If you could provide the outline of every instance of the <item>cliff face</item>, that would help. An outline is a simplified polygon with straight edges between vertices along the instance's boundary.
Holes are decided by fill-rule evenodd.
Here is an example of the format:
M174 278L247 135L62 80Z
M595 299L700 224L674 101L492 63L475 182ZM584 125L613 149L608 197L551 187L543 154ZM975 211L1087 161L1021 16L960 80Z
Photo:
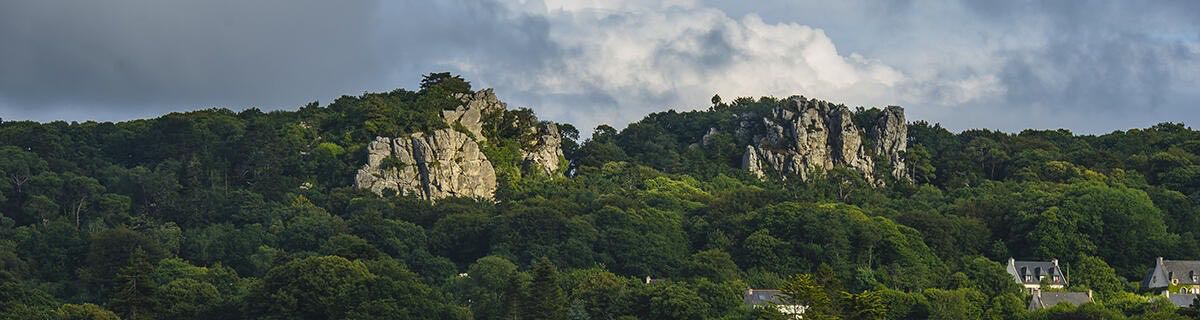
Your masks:
M524 158L524 165L527 171L539 170L544 174L553 174L559 170L560 164L560 160L564 155L561 147L562 139L557 125L553 123L543 123L535 129L537 138L527 148L526 154Z
M889 160L892 165L891 175L903 180L911 180L904 161L903 156L907 149L907 125L904 114L903 108L896 106L890 106L884 109L877 122L872 134L875 140L875 154L880 155L884 155Z
M495 169L492 163L481 150L481 143L487 143L483 128L485 119L488 115L505 111L506 104L498 100L491 89L485 89L471 94L460 94L456 96L463 104L453 110L444 110L441 115L451 128L425 133L417 133L402 137L378 137L368 145L368 161L357 173L355 179L356 186L380 194L389 189L401 194L414 194L423 199L432 200L448 197L471 197L492 200L497 186ZM529 143L525 150L523 165L529 168L541 168L546 175L557 172L562 151L561 138L557 126L550 122L530 129L537 131L537 139Z
M864 146L864 129L856 126L853 120L853 114L848 107L834 105L824 101L810 100L800 97L791 97L785 106L773 109L770 115L756 119L747 117L742 119L739 130L743 135L755 130L751 145L747 145L741 166L760 178L771 176L782 178L794 176L807 180L812 172L821 172L837 166L844 166L863 173L868 181L875 182L875 156L880 155L893 164L892 174L899 178L906 179L902 155L907 143L907 130L904 120L902 107L889 107L881 113L876 126L865 131L874 146Z
M385 189L391 189L401 194L415 194L421 198L430 200L454 196L481 198L491 198L496 188L496 176L492 164L480 150L478 144L466 134L450 129L441 129L428 134L418 133L402 138L377 137L368 147L368 162L356 175L356 186L382 194Z

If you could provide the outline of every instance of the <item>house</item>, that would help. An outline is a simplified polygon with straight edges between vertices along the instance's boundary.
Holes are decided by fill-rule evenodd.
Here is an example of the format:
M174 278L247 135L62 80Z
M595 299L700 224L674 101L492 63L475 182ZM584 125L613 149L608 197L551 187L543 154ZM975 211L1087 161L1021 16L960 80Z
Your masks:
M1165 260L1161 257L1157 257L1154 266L1144 279L1141 286L1143 290L1151 292L1167 294L1167 293L1184 294L1200 294L1200 261L1188 260Z
M1008 262L1007 269L1008 273L1031 294L1041 290L1044 282L1048 288L1055 289L1064 288L1068 283L1060 267L1057 258L1050 261L1020 261L1010 258Z
M770 307L774 307L782 314L786 316L793 316L796 318L801 318L807 307L803 305L785 304L782 293L778 290L774 289L751 289L746 290L744 297L744 303L755 308Z
M1052 307L1059 304L1068 304L1076 306L1094 302L1092 291L1084 292L1068 292L1042 291L1038 290L1033 293L1027 310L1033 311Z

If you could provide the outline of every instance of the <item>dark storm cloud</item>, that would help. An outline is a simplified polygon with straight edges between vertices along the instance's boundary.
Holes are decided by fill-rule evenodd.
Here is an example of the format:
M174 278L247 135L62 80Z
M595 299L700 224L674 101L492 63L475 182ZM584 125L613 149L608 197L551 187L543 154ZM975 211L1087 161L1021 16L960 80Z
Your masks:
M124 0L116 1L7 1L0 5L0 96L7 101L5 118L39 117L49 109L63 106L80 111L84 119L90 112L118 116L123 110L135 114L158 113L163 107L185 109L214 105L259 105L298 104L319 94L348 90L355 91L387 79L371 69L391 64L380 52L390 44L379 41L378 18L374 2L360 1L338 3L319 1L180 1Z
M8 119L121 119L210 106L292 108L314 100L327 100L340 95L412 86L422 73L454 68L454 62L487 59L500 68L530 68L554 55L554 50L545 40L546 21L510 13L496 3L475 1L346 1L186 1L122 0L112 1L7 1L0 4L0 117Z

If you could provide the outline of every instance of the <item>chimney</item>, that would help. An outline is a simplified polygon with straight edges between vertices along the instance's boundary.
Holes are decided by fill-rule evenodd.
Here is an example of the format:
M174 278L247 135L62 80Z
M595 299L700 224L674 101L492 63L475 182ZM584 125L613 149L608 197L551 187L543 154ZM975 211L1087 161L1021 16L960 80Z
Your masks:
M647 275L646 277L645 275L644 282L646 284L650 284L651 282L651 277Z
M1055 258L1051 260L1052 263L1056 268L1057 269L1059 265L1058 261L1059 260Z
M1015 266L1015 259L1011 257L1010 258L1008 261L1008 265L1011 266Z
M1087 292L1087 295L1090 301L1094 301L1093 294L1093 290L1089 289Z
M1163 257L1157 257L1156 262L1159 266L1163 265L1163 261L1164 261Z

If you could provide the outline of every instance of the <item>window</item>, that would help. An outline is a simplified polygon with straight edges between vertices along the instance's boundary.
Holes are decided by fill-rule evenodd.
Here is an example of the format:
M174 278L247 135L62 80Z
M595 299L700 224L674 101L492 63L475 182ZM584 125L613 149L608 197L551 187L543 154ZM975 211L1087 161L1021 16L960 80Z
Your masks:
M1034 270L1034 274L1035 278L1039 281L1041 281L1044 277L1042 274L1042 270L1040 267L1036 267Z

